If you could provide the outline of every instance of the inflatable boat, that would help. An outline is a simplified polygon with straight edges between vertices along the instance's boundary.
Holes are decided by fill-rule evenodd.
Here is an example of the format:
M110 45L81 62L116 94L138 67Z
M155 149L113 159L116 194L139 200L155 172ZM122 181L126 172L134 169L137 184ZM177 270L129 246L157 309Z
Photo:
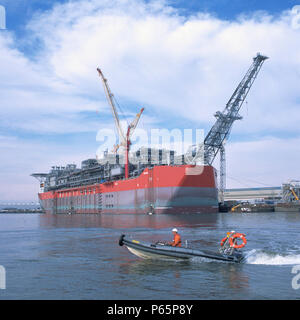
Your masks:
M119 237L119 245L121 246L125 245L131 253L141 258L146 259L177 259L189 259L199 257L217 260L223 261L240 263L245 258L242 252L238 250L234 250L233 254L218 253L212 251L202 250L197 250L189 248L181 247L174 247L169 245L162 242L150 243L138 240L128 239L124 234Z

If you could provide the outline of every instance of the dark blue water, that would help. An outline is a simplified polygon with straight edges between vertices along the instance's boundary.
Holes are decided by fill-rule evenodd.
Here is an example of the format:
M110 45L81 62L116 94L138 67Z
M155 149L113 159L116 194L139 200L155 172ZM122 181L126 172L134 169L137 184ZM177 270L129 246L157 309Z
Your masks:
M190 299L300 299L300 290L292 289L292 280L295 275L291 273L292 266L300 264L300 213L218 213L220 214L188 215L67 215L5 214L0 215L0 265L4 266L6 271L6 290L0 290L0 299ZM142 260L134 256L125 248L118 245L118 239L121 233L129 234L138 239L145 240L171 240L172 236L170 229L177 226L181 234L183 241L188 240L188 244L201 248L217 250L221 239L232 229L246 234L248 243L244 250L248 257L245 263L237 264L198 259L192 261L174 262Z

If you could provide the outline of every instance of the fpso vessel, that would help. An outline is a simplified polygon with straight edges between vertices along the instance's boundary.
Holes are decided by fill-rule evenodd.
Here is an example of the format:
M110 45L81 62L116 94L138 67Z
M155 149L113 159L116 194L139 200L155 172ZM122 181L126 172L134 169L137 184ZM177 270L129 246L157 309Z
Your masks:
M223 112L216 112L216 121L204 140L204 161L207 165L202 166L190 165L181 154L176 159L174 151L169 151L167 157L163 150L156 150L154 162L152 148L142 148L135 153L133 162L129 160L130 138L144 109L142 108L128 127L125 135L120 125L114 97L101 70L97 69L98 73L102 80L106 96L111 107L121 142L120 146L125 147L125 167L120 160L120 155L115 154L115 161L110 161L108 153L104 154L104 158L99 162L95 159L89 159L82 162L81 170L72 164L65 167L55 167L47 174L40 173L32 174L41 182L41 190L39 198L42 207L46 213L173 213L191 213L218 212L218 192L216 184L216 172L211 165L217 153L223 150L223 143L228 138L233 122L241 118L238 113L264 61L269 58L258 53L254 58L250 67L228 102Z
M64 167L55 167L47 174L36 173L32 175L41 181L41 190L38 195L41 206L46 213L91 213L95 214L108 213L132 213L136 214L151 213L195 213L218 212L218 192L216 184L216 170L211 166L181 165L167 165L145 166L139 170L133 170L129 178L124 179L122 166L114 166L107 170L104 165L100 165L93 159L89 159L82 162L82 168L77 170L75 165L68 165Z
M81 169L77 169L75 164L70 164L65 167L53 167L49 174L37 173L32 175L40 180L41 186L39 197L41 206L46 213L132 213L136 214L143 213L187 213L218 212L218 192L216 186L216 172L211 165L190 165L189 159L193 158L192 163L196 163L198 152L193 151L193 146L190 150L190 154L175 156L175 151L171 150L147 148L142 147L134 153L129 154L132 134L144 109L143 107L128 127L125 135L120 124L116 104L107 82L102 72L98 67L97 71L102 80L106 96L111 107L115 122L121 141L115 150L122 146L125 152L121 154L104 152L102 160L88 159L81 162Z

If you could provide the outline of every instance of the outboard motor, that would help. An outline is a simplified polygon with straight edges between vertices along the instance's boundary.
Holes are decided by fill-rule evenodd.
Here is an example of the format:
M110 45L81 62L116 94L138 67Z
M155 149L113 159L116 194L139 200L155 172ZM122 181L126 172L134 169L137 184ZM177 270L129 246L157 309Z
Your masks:
M122 234L119 239L119 245L122 246L124 245L124 242L123 241L125 236L126 235Z

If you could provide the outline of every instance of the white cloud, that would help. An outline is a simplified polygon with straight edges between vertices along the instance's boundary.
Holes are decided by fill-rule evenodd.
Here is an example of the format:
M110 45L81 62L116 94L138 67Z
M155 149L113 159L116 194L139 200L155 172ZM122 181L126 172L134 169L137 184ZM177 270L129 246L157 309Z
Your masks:
M7 136L1 135L0 140L1 159L0 162L1 167L0 176L0 202L3 201L17 200L21 201L26 200L37 200L37 193L40 185L30 175L35 172L48 172L51 166L60 165L65 165L68 163L75 163L79 168L82 160L91 157L95 157L95 149L88 150L88 148L83 146L78 150L75 138L75 143L71 145L59 144L54 141L45 141L24 139L13 136Z
M28 26L32 38L38 38L43 44L43 49L37 53L36 61L32 62L15 49L8 52L2 65L15 66L1 69L9 71L1 77L8 83L18 85L28 92L18 92L26 99L35 99L31 106L43 103L40 112L44 109L57 111L66 109L70 112L95 109L97 101L101 96L102 110L107 108L102 88L95 69L100 66L109 80L114 92L125 99L148 104L155 110L168 110L196 122L212 121L214 112L218 109L223 109L232 92L250 64L251 58L258 50L272 57L265 64L248 98L249 108L247 132L258 132L270 129L283 130L289 125L289 121L298 122L300 116L295 111L299 104L298 81L300 73L299 40L300 31L292 28L290 13L285 13L277 19L262 13L231 22L218 19L206 14L184 17L178 12L159 1L148 4L136 1L78 1L56 5L52 11L36 15L34 20ZM289 110L295 115L291 118L287 116ZM290 126L299 134L298 128ZM53 108L48 106L54 102Z
M76 1L55 5L52 10L37 14L27 27L27 38L22 41L29 46L38 41L41 45L32 59L18 49L17 40L12 33L0 33L0 85L1 106L0 111L2 131L21 130L31 133L62 133L95 132L103 126L113 126L113 122L96 69L99 65L108 80L113 92L125 102L129 115L135 112L143 105L147 106L140 123L141 127L157 127L158 122L171 124L174 117L192 121L196 128L200 123L213 124L215 111L222 110L233 91L251 63L251 58L259 51L269 56L250 92L242 111L244 120L234 124L232 132L236 140L242 135L253 142L228 143L228 164L236 159L230 170L242 176L253 176L254 171L246 171L252 166L242 166L243 153L249 155L248 148L259 154L263 145L268 146L269 154L285 151L285 157L264 158L261 152L259 170L269 173L261 177L268 183L275 181L271 172L277 171L278 179L284 179L290 172L284 164L287 157L293 161L297 144L292 147L300 135L299 90L300 62L300 29L293 28L291 12L287 11L277 18L264 13L242 16L237 21L226 21L201 13L186 17L162 1L148 2L123 0L113 1L92 1ZM264 138L267 133L276 135L272 143ZM296 140L284 140L277 137L287 134ZM94 117L88 117L83 112L96 112ZM164 114L165 118L155 118L152 114ZM10 149L8 156L13 157L15 152Z
M97 121L95 113L95 121L83 123L78 120L80 112L92 112L101 111L102 115L108 113L105 100L101 98L96 101L87 97L78 95L75 88L70 84L63 80L49 73L42 63L32 61L17 49L17 40L8 32L0 33L0 50L1 54L0 65L0 88L1 104L0 113L1 117L0 124L2 130L13 130L24 129L29 132L42 133L61 133L97 130L93 122Z
M155 109L165 109L195 121L211 121L213 112L224 107L235 87L241 79L257 51L261 51L272 58L265 64L249 96L249 125L247 131L251 132L264 131L270 129L284 130L291 119L286 117L287 109L293 112L299 105L298 81L300 73L300 58L298 53L300 45L300 30L292 28L290 13L284 13L277 19L262 13L248 17L242 17L237 21L223 21L208 15L200 14L186 18L166 6L161 2L155 2L159 10L153 9L153 5L135 1L116 1L110 2L80 1L63 5L58 5L52 12L36 17L30 28L44 44L43 56L46 60L48 67L56 76L73 85L80 92L86 93L99 92L99 84L95 77L95 67L100 66L108 78L116 93L131 100L149 104ZM292 121L300 121L300 115L295 113ZM268 121L264 121L264 113L267 113Z

